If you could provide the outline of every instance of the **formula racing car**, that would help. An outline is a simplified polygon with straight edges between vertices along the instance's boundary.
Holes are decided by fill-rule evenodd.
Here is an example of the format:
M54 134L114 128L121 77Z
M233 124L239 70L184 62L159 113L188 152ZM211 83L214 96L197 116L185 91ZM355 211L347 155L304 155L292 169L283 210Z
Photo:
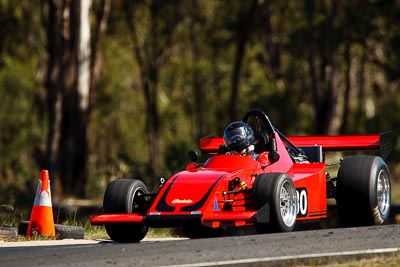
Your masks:
M311 222L327 218L327 200L332 199L336 204L340 224L347 226L378 225L388 221L391 202L391 186L388 168L384 160L392 150L391 133L366 135L326 136L285 136L275 128L263 110L251 110L244 115L242 122L250 125L254 132L255 155L247 156L227 153L223 136L208 136L200 138L200 149L203 155L208 155L203 164L197 162L199 157L193 150L188 154L190 161L184 170L173 175L168 179L161 178L158 189L151 193L140 179L122 179L111 182L105 190L102 213L92 215L90 220L93 225L103 225L111 239L118 242L138 242L144 238L149 227L181 227L184 234L191 238L195 238L214 235L229 227L252 226L260 233L292 231L296 224ZM332 151L363 151L365 150L380 150L380 156L368 155L346 156L337 161L337 173L327 173L329 164L325 162L326 153Z

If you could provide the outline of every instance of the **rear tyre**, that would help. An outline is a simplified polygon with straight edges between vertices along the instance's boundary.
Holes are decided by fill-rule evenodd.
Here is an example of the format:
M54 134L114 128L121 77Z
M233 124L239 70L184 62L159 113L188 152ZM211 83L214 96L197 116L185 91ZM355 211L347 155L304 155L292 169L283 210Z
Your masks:
M389 217L391 197L391 186L388 168L382 158L374 156L353 156L344 158L339 169L338 173L336 197L339 219L342 226L356 226L379 225L387 222Z
M142 181L133 179L122 179L120 180L116 180L110 183L107 188L104 196L103 203L104 213L146 213L146 199L145 195L148 191L145 185ZM145 224L131 223L109 223L105 225L106 232L112 240L123 243L132 242L138 242L144 238L149 228Z
M270 173L257 176L253 188L253 194L258 210L266 204L269 204L269 223L261 223L259 222L255 223L255 228L259 233L280 232L287 232L292 231L295 225L297 216L297 197L294 183L292 179L289 175L282 173Z

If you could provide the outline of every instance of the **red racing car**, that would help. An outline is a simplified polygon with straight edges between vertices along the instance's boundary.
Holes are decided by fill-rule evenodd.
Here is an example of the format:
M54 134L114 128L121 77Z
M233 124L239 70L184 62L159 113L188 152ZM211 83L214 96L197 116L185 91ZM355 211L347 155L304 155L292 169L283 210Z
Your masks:
M241 121L250 126L254 133L254 154L247 156L227 152L226 140L222 137L207 136L200 139L200 149L203 154L210 155L204 163L197 163L198 157L194 150L188 154L191 161L184 170L173 175L167 181L161 177L158 192L149 192L142 181L134 179L115 180L108 185L104 196L103 207L104 213L91 216L91 223L95 225L103 225L112 240L120 242L138 242L144 238L149 227L182 227L184 233L191 238L207 236L218 234L226 227L254 226L259 233L292 231L297 223L313 222L327 217L327 199L335 199L340 222L346 226L377 225L385 223L388 219L391 199L391 186L388 168L383 159L391 152L391 134L339 136L296 136L286 137L274 127L265 112L258 110L249 110ZM369 155L360 155L345 157L336 163L338 171L333 174L328 173L324 155L330 151L360 151L363 150L380 150L382 157Z

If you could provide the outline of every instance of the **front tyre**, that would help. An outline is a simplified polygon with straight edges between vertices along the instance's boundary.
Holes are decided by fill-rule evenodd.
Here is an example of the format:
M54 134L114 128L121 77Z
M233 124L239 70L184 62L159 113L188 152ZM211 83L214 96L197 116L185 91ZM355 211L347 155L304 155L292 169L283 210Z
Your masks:
M146 213L146 195L148 191L145 185L142 181L133 179L122 179L113 181L109 184L106 190L103 201L104 213ZM105 225L106 232L112 240L123 243L132 242L138 242L144 238L149 228L145 224L131 223L109 223Z
M293 230L296 222L297 214L297 197L294 183L292 179L289 175L282 173L269 173L265 174L262 174L256 177L253 188L253 195L258 208L262 208L265 204L269 204L269 223L261 223L259 222L255 223L255 228L259 233L276 232L288 232Z
M356 226L379 225L387 222L389 217L391 197L391 186L388 167L381 157L373 156L353 156L344 158L338 172L336 199L340 223L344 226Z

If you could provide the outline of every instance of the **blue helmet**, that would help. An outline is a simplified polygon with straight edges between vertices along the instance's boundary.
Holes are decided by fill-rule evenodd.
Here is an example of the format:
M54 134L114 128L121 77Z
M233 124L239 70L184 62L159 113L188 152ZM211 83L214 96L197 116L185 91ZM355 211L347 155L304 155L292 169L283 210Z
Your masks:
M229 124L226 128L224 132L224 137L223 135L225 145L228 151L235 151L239 153L255 142L254 132L249 125L241 121L237 121Z

